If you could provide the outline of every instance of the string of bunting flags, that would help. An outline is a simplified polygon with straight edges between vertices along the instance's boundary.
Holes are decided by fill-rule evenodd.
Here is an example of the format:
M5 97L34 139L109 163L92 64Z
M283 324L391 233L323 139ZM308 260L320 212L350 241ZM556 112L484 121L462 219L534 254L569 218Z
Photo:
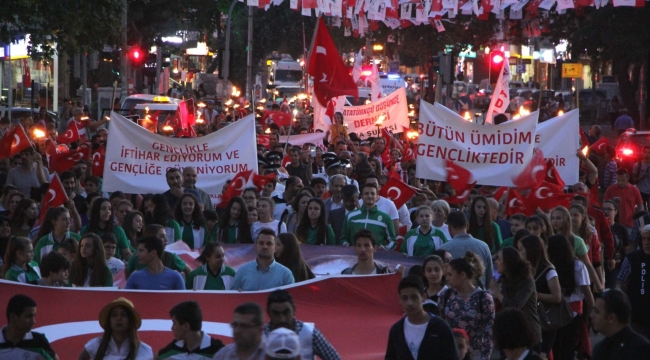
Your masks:
M610 4L610 0L289 0L290 9L301 12L302 16L324 15L332 18L331 25L338 27L344 26L344 36L363 37L367 30L378 30L380 21L392 29L405 28L415 25L431 25L441 32L445 31L442 18L453 19L459 15L474 16L479 20L488 20L490 13L494 13L497 19L521 20L525 18L530 20L528 31L534 36L541 26L537 19L539 10L555 11L562 15L571 9L579 10L588 7L602 8ZM247 0L246 5L268 10L270 6L280 6L285 0ZM612 6L645 7L645 0L611 0Z

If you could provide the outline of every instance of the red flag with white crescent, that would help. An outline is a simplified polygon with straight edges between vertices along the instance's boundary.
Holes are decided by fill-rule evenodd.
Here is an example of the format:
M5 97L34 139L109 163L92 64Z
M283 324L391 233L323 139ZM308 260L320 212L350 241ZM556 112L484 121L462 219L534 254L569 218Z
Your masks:
M466 201L469 196L471 191L475 186L477 182L476 181L470 184L466 184L465 187L461 188L460 190L456 190L456 194L444 199L450 204L460 204Z
M546 178L545 176L544 182L557 185L558 187L562 189L565 187L565 183L554 165L553 159L549 159L547 162Z
M467 188L467 185L471 182L472 175L470 171L458 165L451 161L447 160L445 166L447 173L447 182L458 192Z
M7 132L0 142L0 159L7 158L18 154L22 151L31 147L32 145L22 125L18 124L11 130Z
M66 131L62 134L61 134L57 137L56 142L62 144L69 144L76 141L80 139L80 134L79 136L78 128L75 123L74 121L71 121Z
M41 202L41 208L40 213L39 224L43 224L43 220L49 208L57 207L63 205L68 199L66 192L58 175L55 173L50 184L46 193L45 193Z
M250 170L237 173L230 183L228 185L223 195L222 200L217 207L225 208L233 197L241 196L243 192L252 176L253 172L254 171Z
M399 208L412 198L418 191L404 182L400 180L393 177L390 177L386 184L382 186L379 195L380 195L394 202L395 206Z
M508 195L505 208L506 215L509 216L518 213L523 213L528 216L530 212L523 199L517 190L511 188L508 192Z
M589 147L589 150L598 154L599 155L603 155L605 152L605 150L610 144L609 140L605 137L603 136Z
M105 156L105 147L102 145L93 153L92 158L92 176L102 177L104 172Z
M84 153L82 149L78 149L76 150L60 154L54 154L50 156L50 163L49 170L53 172L63 172L68 170L77 164L80 160L84 159Z
M512 178L512 181L515 186L520 189L526 189L537 188L545 178L546 174L546 164L543 153L539 148L533 154L531 160L524 168L520 174Z

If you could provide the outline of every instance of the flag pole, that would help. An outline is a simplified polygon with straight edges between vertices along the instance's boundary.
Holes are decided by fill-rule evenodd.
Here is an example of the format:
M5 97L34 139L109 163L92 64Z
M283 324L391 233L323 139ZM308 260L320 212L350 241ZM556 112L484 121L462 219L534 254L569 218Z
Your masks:
M309 77L309 72L310 62L313 50L313 49L318 31L321 19L320 15L317 20L315 29L313 34L312 37L308 54L305 64L306 64L307 72L307 73Z

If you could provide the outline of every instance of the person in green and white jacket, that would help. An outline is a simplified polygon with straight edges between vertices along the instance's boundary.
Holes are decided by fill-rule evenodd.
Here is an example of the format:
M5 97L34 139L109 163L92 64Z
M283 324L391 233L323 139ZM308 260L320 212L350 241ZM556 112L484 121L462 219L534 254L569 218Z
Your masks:
M376 205L378 198L378 188L376 184L372 183L367 183L362 185L361 192L363 203L362 207L357 210L349 212L346 216L342 232L341 238L339 243L345 246L354 245L354 236L358 230L363 229L371 230L375 235L377 239L377 245L386 247L388 249L394 249L396 237L393 222L389 215L379 210Z
M34 252L31 240L23 237L12 237L8 244L3 267L3 273L6 280L14 281L36 285L41 276L38 264L32 260L34 256Z
M145 213L145 224L149 225L152 224L157 224L163 226L166 232L166 238L169 244L177 241L182 240L182 232L179 224L174 220L172 210L169 205L165 196L161 194L154 194L149 203L150 208Z
M433 208L422 204L417 211L417 220L419 225L417 228L409 230L404 237L403 241L400 248L400 252L404 253L410 256L425 256L431 254L443 244L447 242L447 239L444 233L439 229L432 227L433 213Z
M69 210L64 207L55 207L48 209L38 234L37 241L34 250L34 261L40 264L40 260L51 251L57 251L62 243L67 239L72 238L78 243L80 236L76 233L70 231L70 215Z
M174 210L175 219L181 227L181 240L187 244L192 250L202 248L204 244L206 231L205 226L205 219L202 211L200 207L198 198L192 194L188 193L184 193L180 198Z
M192 271L187 278L185 283L188 290L228 290L234 279L236 272L233 268L225 265L225 253L221 243L207 243L197 260L204 265Z

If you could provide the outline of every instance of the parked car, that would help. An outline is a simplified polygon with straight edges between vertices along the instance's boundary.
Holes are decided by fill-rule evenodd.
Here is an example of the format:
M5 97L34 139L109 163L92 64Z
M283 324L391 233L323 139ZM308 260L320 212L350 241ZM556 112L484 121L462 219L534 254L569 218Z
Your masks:
M644 146L650 146L650 131L638 131L634 129L629 129L623 133L619 139L615 148L617 167L627 169L630 174L633 174L633 165L642 160Z

